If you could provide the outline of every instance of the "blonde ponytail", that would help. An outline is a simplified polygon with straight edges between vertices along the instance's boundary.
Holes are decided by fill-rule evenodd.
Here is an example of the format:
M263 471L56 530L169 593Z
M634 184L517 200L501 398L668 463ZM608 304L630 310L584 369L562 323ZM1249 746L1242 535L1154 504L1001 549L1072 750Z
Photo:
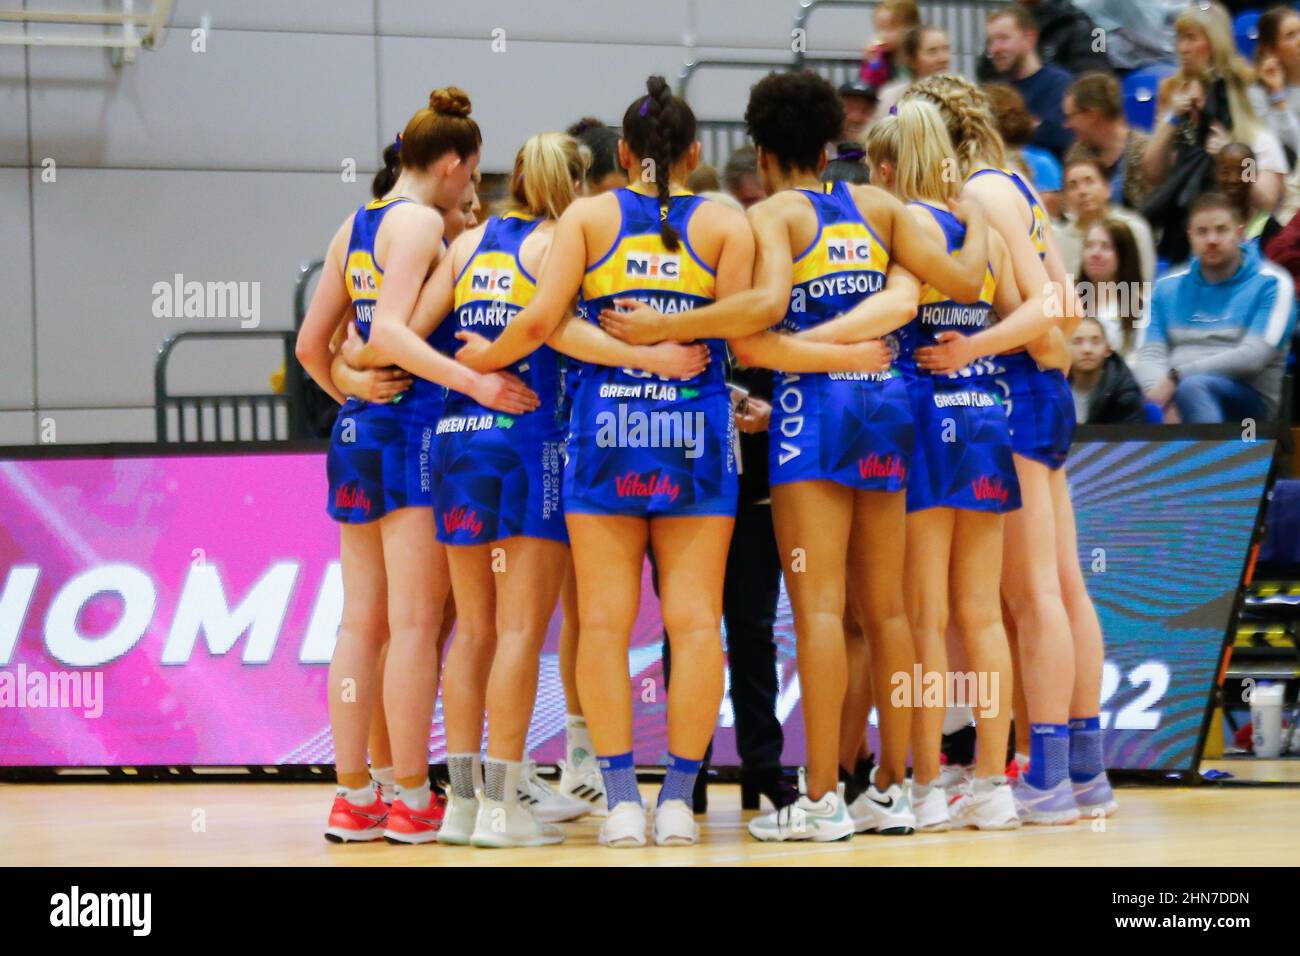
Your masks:
M537 217L558 218L582 191L582 186L590 160L590 153L573 137L565 133L547 132L531 136L518 152L511 181L511 193L514 211L524 212Z
M904 98L898 105L897 120L898 157L895 176L897 194L903 200L923 200L945 205L956 196L962 179L951 139L939 110L934 104L923 98Z

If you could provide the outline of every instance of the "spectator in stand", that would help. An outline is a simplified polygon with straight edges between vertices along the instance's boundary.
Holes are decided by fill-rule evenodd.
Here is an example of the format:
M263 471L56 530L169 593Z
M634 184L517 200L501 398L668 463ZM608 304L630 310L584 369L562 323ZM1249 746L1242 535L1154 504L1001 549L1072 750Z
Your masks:
M903 66L911 75L905 78L898 78L881 88L876 112L878 116L887 115L897 104L906 89L914 80L937 74L948 73L951 69L951 44L948 36L942 27L924 24L910 28L902 40L899 53Z
M904 35L912 28L920 24L919 11L915 0L884 0L873 9L874 38L863 50L863 60L860 72L861 80L878 90L894 79L906 76L906 70L899 58L899 51Z
M1140 209L1151 189L1142 171L1142 161L1149 139L1148 134L1129 126L1125 117L1120 84L1113 75L1093 71L1080 77L1069 88L1063 101L1064 125L1074 133L1077 148L1089 150L1101 160L1112 183L1112 202L1135 210Z
M1132 233L1124 223L1114 218L1106 218L1093 223L1086 232L1076 291L1083 314L1099 323L1105 333L1110 348L1131 368L1135 363L1144 338L1147 321L1147 284L1142 279L1138 249Z
M1067 157L1064 169L1066 221L1057 223L1055 231L1067 272L1077 274L1082 258L1085 235L1090 225L1108 217L1118 220L1126 225L1135 240L1139 256L1141 281L1148 282L1154 281L1156 268L1155 244L1150 226L1140 214L1111 202L1111 185L1102 162L1089 151L1072 149Z
M592 162L587 175L588 193L594 195L627 185L627 172L618 162L618 143L621 136L617 130L592 117L585 117L567 129L568 133L581 141L592 153Z
M1056 220L1062 215L1062 193L1063 179L1061 165L1051 153L1030 144L1038 121L1028 112L1023 98L1014 87L1001 83L994 83L983 87L989 99L990 108L1007 149L1007 161L1026 176L1039 194L1050 216Z
M1215 173L1217 189L1237 207L1239 216L1244 224L1244 238L1261 247L1280 231L1281 225L1268 213L1255 209L1252 203L1252 187L1257 165L1255 154L1250 147L1240 143L1231 143L1221 149L1215 159Z
M1253 207L1270 214L1283 196L1284 178L1290 169L1280 142L1256 116L1248 98L1254 71L1237 53L1228 14L1220 4L1207 0L1204 6L1190 5L1175 19L1179 70L1160 83L1156 127L1143 158L1143 172L1149 182L1155 184L1142 210L1148 221L1164 226L1158 248L1161 257L1172 263L1185 262L1188 250L1185 228L1187 206L1196 195L1214 187L1214 158L1223 147L1234 141L1251 145L1258 160L1251 195Z
M716 168L707 163L701 163L687 177L687 188L692 192L698 194L706 192L716 192L721 190L721 183Z
M733 151L724 167L722 177L724 190L738 200L745 209L767 197L759 175L755 148L751 146L745 146Z
M1258 23L1258 40L1255 53L1258 83L1250 89L1250 99L1253 108L1278 138L1287 154L1289 165L1293 167L1300 152L1300 13L1288 7L1276 6L1264 13Z
M878 95L877 88L861 80L853 80L843 84L838 91L844 110L844 119L839 140L864 142L866 128L874 121L878 110Z
M1015 6L1027 12L1030 18L1027 22L1034 27L1036 35L1035 49L1041 62L1055 66L1075 76L1089 71L1111 71L1113 67L1104 49L1103 36L1090 17L1067 0L1020 0ZM977 64L977 77L982 82L986 82L1007 71L993 61L991 49L988 55L980 58Z
M1285 365L1295 321L1295 287L1291 276L1277 265L1262 259L1256 247L1242 244L1242 225L1237 207L1220 193L1205 193L1193 201L1189 214L1189 238L1194 257L1187 269L1164 278L1156 285L1146 337L1139 353L1137 376L1148 400L1166 409L1166 420L1174 420L1169 411L1174 407L1180 420L1191 423L1273 419L1277 414Z
M1021 93L1030 112L1039 122L1030 143L1052 153L1059 161L1072 142L1073 136L1064 125L1063 102L1065 93L1072 81L1072 75L1061 67L1044 63L1037 52L1038 30L1034 16L1029 7L1021 4L1013 4L997 9L988 15L986 27L987 50L996 72L992 79L1011 84Z
M1270 240L1265 243L1263 247L1265 256L1291 274L1295 280L1297 296L1300 296L1300 215L1296 215ZM1296 399L1300 403L1300 395Z
M1144 401L1140 387L1124 360L1113 352L1101 323L1094 318L1084 317L1077 325L1070 344L1071 362L1069 381L1074 400L1077 422L1091 424L1141 423L1145 421Z
M828 163L821 176L822 182L834 182L842 180L855 184L869 184L869 170L865 162L865 148L861 143L854 141L838 143L836 156Z

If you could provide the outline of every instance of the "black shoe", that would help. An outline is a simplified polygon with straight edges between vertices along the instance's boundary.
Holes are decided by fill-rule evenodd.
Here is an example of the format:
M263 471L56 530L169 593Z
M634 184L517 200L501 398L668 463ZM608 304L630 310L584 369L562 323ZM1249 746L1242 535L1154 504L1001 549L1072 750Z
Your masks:
M968 766L973 764L975 759L976 739L976 730L974 725L968 725L952 733L943 735L941 747L941 752L946 759L946 763Z
M868 755L867 757L859 758L855 763L852 776L858 793L867 790L870 785L870 776L875 767L874 755Z
M695 782L692 799L694 814L701 814L707 812L708 801L707 797L708 767L701 767Z
M742 810L758 810L760 805L760 796L766 796L777 810L795 802L798 796L797 789L778 767L753 770L741 769L741 788Z

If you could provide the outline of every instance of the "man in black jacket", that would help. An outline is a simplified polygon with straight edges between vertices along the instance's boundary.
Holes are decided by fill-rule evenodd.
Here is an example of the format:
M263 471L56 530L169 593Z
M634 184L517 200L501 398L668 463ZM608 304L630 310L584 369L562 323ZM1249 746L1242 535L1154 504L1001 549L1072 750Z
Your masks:
M1113 66L1105 51L1104 36L1090 17L1066 0L1018 0L1031 11L1038 28L1037 52L1043 63L1057 66L1076 76L1092 71L1113 72ZM998 72L987 55L982 55L977 62L977 76L983 83L998 78Z
M1084 318L1079 322L1071 342L1072 363L1069 378L1075 404L1077 420L1081 423L1098 424L1141 423L1145 421L1144 400L1138 383L1121 357L1112 352L1101 324L1094 318Z

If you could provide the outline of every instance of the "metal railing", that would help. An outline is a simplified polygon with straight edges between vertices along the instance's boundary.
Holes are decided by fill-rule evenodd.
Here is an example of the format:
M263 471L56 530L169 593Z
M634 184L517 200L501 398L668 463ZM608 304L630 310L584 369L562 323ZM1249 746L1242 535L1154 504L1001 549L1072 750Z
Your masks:
M743 70L758 71L808 69L820 74L837 87L860 75L861 53L818 49L809 52L809 25L816 11L855 9L869 11L878 5L879 0L803 0L792 26L790 55L774 54L771 59L738 59L706 58L687 61L679 73L678 94L686 100L692 80L708 70ZM919 3L922 22L942 27L948 34L952 45L953 71L974 77L976 62L984 47L984 20L989 10L1005 5L1006 0L951 0L947 2L924 2ZM736 116L699 119L697 125L704 161L720 167L733 151L748 142L743 120ZM854 47L866 33L868 19L864 16L862 31L855 37ZM743 103L736 103L738 110L743 110Z
M299 392L290 386L289 375L295 364L292 354L295 332L280 330L248 330L244 331L195 331L178 333L168 337L161 345L155 364L156 442L163 443L199 441L278 441L298 436L300 431L296 396ZM177 345L190 342L244 342L269 340L281 341L285 361L286 379L284 392L271 391L247 393L179 394L170 391L167 380L168 364Z

